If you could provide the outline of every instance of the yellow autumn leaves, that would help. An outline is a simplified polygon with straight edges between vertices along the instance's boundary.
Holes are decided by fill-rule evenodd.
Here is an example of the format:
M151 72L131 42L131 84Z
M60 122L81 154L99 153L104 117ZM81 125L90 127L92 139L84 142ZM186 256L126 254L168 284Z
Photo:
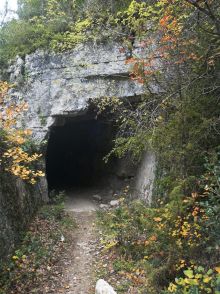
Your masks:
M43 172L39 170L35 171L30 168L29 166L25 166L25 164L38 160L41 156L41 154L34 154L30 156L19 147L15 147L12 149L10 149L2 155L5 157L12 160L9 166L4 170L8 171L14 175L19 177L23 180L28 180L31 184L35 184L38 177L42 177L45 176Z
M184 275L184 277L175 279L175 283L170 283L169 287L168 288L169 293L192 293L191 291L193 288L196 292L194 293L213 293L217 294L220 292L216 289L218 289L220 274L220 269L219 267L215 267L214 269L205 270L202 266L192 266L186 270L183 271Z
M37 178L45 176L43 172L39 170L35 170L31 165L40 159L43 154L36 154L38 153L30 154L23 149L23 146L32 133L32 131L28 129L24 130L17 128L17 119L20 114L28 109L28 106L26 102L23 102L18 105L10 102L10 99L7 95L8 91L10 87L8 83L0 81L0 130L2 130L1 142L5 143L4 144L4 149L0 150L1 159L0 160L0 170L5 170L18 177L29 182L30 183L35 185Z

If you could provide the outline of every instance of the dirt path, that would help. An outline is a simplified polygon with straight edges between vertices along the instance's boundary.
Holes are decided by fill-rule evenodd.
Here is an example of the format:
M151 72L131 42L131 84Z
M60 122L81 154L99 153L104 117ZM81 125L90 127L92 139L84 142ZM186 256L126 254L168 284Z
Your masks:
M96 279L95 275L96 263L101 248L99 240L100 236L96 224L96 212L99 207L100 203L109 203L113 195L111 190L101 189L91 190L93 189L77 190L66 192L67 197L65 205L65 209L75 220L77 227L70 230L66 236L64 236L64 244L63 251L59 257L59 261L54 268L53 273L46 282L46 291L42 293L56 294L60 293L67 294L95 294L95 289Z
M97 216L96 211L100 206L108 203L112 197L112 190L107 191L107 189L95 190L74 191L67 193L65 208L70 217L61 217L60 213L62 208L59 204L55 205L48 205L42 209L31 224L28 230L28 237L18 248L19 256L15 256L13 267L9 268L10 273L10 277L7 268L3 276L6 284L2 284L0 291L6 289L5 294L33 293L34 294L95 294L96 271L99 266L99 261L103 259L101 257L102 245L100 242L102 235L99 231L97 225ZM20 257L21 252L24 256ZM5 279L5 277L9 277L10 279Z
M90 294L94 293L94 285L95 281L93 271L93 267L96 249L97 239L96 230L93 224L96 217L95 212L82 212L76 212L72 214L77 221L77 229L74 230L74 235L72 239L73 245L69 250L68 254L68 258L65 262L65 267L63 273L64 283L66 286L66 294Z
M95 258L97 254L97 245L98 235L96 227L96 210L98 207L98 203L93 198L94 193L85 191L67 193L67 199L65 207L68 212L72 214L77 224L77 228L73 230L72 239L72 245L70 246L66 255L67 257L65 261L64 260L63 282L66 286L66 290L65 294L95 294L95 285L94 268Z

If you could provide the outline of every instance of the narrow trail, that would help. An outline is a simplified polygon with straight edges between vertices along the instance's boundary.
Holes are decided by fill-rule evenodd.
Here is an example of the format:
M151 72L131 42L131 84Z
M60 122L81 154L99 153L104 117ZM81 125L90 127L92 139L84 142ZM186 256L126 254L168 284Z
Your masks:
M97 234L94 223L96 218L95 211L90 211L88 212L84 211L82 212L72 212L74 217L77 222L77 228L73 232L72 241L73 247L69 248L68 256L68 260L66 260L63 274L64 280L65 278L64 284L66 284L66 294L89 294L94 293L94 286L95 280L93 271L93 267L96 249L97 239Z
M77 228L73 230L71 238L71 245L65 255L67 257L63 261L63 272L62 277L63 281L62 284L66 286L65 294L95 294L95 280L94 269L96 257L98 253L97 249L98 245L98 232L96 226L96 210L98 207L98 203L93 198L94 193L90 191L67 192L67 200L65 206L66 211L72 214L77 224Z

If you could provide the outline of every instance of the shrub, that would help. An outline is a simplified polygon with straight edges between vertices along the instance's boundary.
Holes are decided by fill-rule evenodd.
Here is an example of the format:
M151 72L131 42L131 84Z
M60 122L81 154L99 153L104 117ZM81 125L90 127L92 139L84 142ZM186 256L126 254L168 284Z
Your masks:
M190 285L196 289L201 290L205 283L207 289L211 287L212 291L218 286L219 280L219 274L214 271L214 268L218 266L220 254L219 250L220 246L219 230L220 232L219 211L220 207L219 180L220 172L218 159L216 157L214 162L206 165L207 172L203 175L199 181L198 190L192 192L187 196L184 195L184 184L174 187L173 191L170 193L166 203L159 198L153 207L147 207L142 201L135 201L131 203L124 202L119 208L110 211L102 216L101 221L104 226L105 236L105 248L109 251L114 252L116 261L114 264L115 271L119 273L123 271L129 274L133 272L127 265L132 264L133 269L139 269L141 274L142 280L139 287L146 290L150 286L152 293L162 293L163 289L167 287L171 281L174 281L176 276L189 275L193 271L193 277L198 277L198 285L191 285L189 276L187 281L185 276L176 280L176 287L170 285L169 289L178 289L178 294L183 293L192 293ZM211 273L212 279L209 280L205 278ZM191 266L190 272L186 269ZM215 293L213 292L203 292L206 293Z
M184 271L184 277L182 278L177 278L174 283L169 284L168 293L183 294L196 294L200 293L201 294L212 293L219 294L220 292L220 268L216 267L214 270L210 269L207 272L203 267L200 266L196 267L188 268L188 269Z

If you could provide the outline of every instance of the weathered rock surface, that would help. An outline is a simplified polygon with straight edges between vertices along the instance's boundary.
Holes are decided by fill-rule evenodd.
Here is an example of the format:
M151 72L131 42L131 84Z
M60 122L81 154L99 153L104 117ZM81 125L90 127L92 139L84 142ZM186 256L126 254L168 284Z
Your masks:
M110 204L110 206L114 207L119 206L120 202L119 200L111 200L109 204Z
M69 116L74 116L81 115L88 110L89 101L96 98L116 96L120 98L131 97L135 97L143 93L143 86L133 81L129 78L129 65L126 64L126 53L121 53L119 44L98 45L86 44L77 46L73 51L67 53L55 54L39 51L26 57L23 62L20 57L8 70L12 82L19 86L12 92L12 96L18 99L18 97L25 99L29 105L29 109L24 120L24 124L33 129L35 138L41 141L46 137L49 127L57 123L62 124L62 118ZM56 120L59 116L60 120ZM136 51L141 50L137 48Z
M149 204L151 204L152 200L152 195L156 170L156 158L154 153L152 152L146 152L143 156L137 171L135 188L135 192L138 198L144 200Z
M109 209L109 205L105 204L101 204L98 206L102 209L107 210Z
M46 186L45 179L42 178L39 183L35 186L29 185L25 183L21 180L7 174L1 172L0 181L0 261L6 258L8 253L10 253L16 244L19 239L20 233L24 231L27 226L30 219L40 204L48 200L47 199Z
M35 139L40 142L47 138L49 133L50 127L58 125L62 126L68 117L74 117L86 115L89 109L90 101L104 97L112 97L137 99L144 91L143 86L131 80L129 76L130 72L130 65L126 64L128 53L120 49L121 45L116 43L101 45L88 44L78 45L76 48L69 52L57 54L39 51L27 56L23 61L20 57L11 65L8 71L12 82L17 86L10 94L16 99L23 99L27 101L29 105L29 109L23 119L22 125L32 129ZM150 202L154 178L155 166L155 157L150 151L143 158L138 173L136 186L136 190L140 197ZM136 178L136 170L127 159L122 160L115 173L119 179ZM133 51L134 56L143 54L142 50L137 44ZM157 92L159 91L152 86L152 91Z

